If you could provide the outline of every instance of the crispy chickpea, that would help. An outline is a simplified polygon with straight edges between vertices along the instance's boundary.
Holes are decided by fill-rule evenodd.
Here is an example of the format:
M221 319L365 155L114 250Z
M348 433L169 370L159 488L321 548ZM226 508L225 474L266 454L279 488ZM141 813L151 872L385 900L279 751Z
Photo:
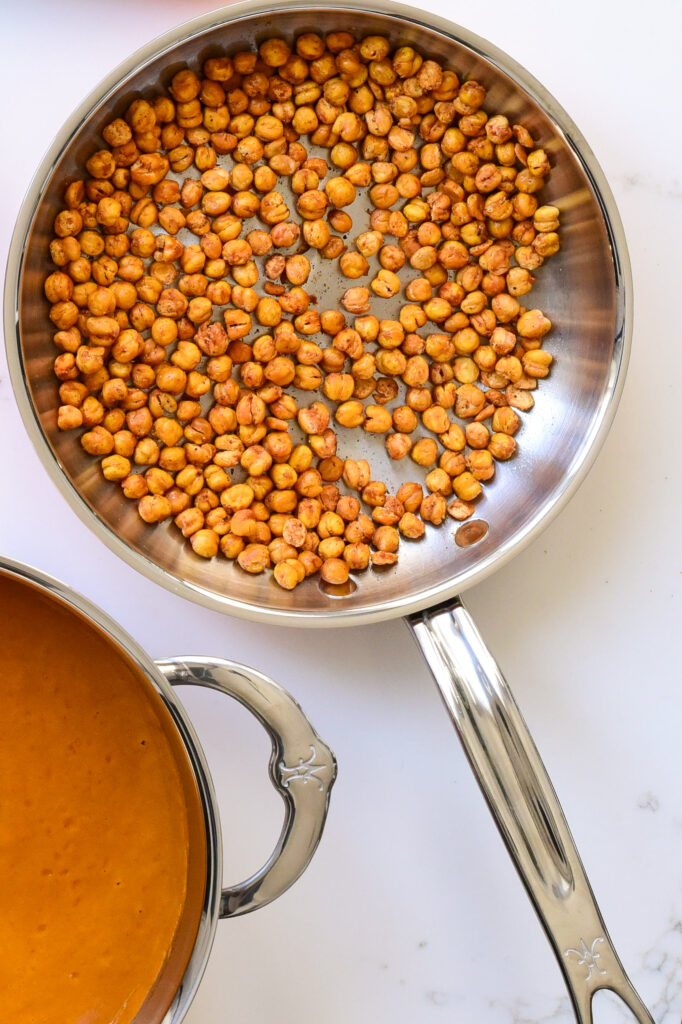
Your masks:
M343 557L348 566L350 572L361 571L368 567L370 559L370 549L368 544L363 542L354 542L346 545L343 553Z
M230 559L236 559L244 549L245 545L243 539L234 535L228 533L220 539L220 549L223 555Z
M458 498L463 501L470 502L474 500L481 492L482 488L480 482L473 476L471 472L465 471L454 478L453 483L453 488Z
M353 223L351 218L345 211L336 209L331 212L328 216L329 222L333 229L343 234L344 234L350 231Z
M320 402L315 402L306 409L300 409L297 415L298 423L302 430L308 434L320 434L329 427L330 417L330 413L326 406Z
M419 511L422 519L423 520L437 526L441 524L444 520L447 512L447 506L445 498L441 494L435 493L431 493L422 500Z
M274 577L277 583L284 589L289 590L293 590L298 584L302 582L306 575L306 569L304 563L295 558L288 558L276 563L274 570Z
M457 498L448 504L447 509L448 515L458 521L463 521L472 516L475 511L475 505L471 502Z
M323 390L326 397L335 402L345 402L349 400L353 394L355 383L354 377L349 374L333 372L326 376L323 385Z
M349 577L350 570L348 563L341 558L337 557L324 559L320 570L322 578L325 582L334 585L340 585L346 583Z
M487 450L474 450L467 456L465 461L468 469L473 476L478 481L491 479L495 472L495 468L491 452Z
M391 298L400 292L400 280L396 274L389 270L382 268L372 281L370 286L377 296L381 298Z
M514 435L519 429L521 424L519 416L513 409L508 406L504 406L495 409L492 420L492 428L495 433L502 433L510 435Z
M187 67L173 74L169 97L133 100L125 115L103 128L106 145L85 163L90 177L68 185L49 250L57 270L44 282L59 353L53 367L61 386L58 428L86 427L82 446L103 458L102 474L120 481L124 496L144 501L140 514L152 523L172 515L201 558L221 552L253 573L275 565L277 583L289 590L320 568L335 582L353 569L395 564L398 532L414 540L424 534L424 523L467 518L495 461L513 455L520 411L533 407L532 389L548 374L553 357L541 347L552 322L539 310L519 306L534 284L533 272L559 249L559 210L535 197L550 171L550 160L524 127L482 110L486 89L474 80L464 81L407 45L394 51L381 35L356 41L350 32L299 35L293 51L282 38L265 39L257 54L246 50L204 61L203 79ZM325 403L300 409L288 386L324 393L342 426L383 434L389 456L426 466L427 498L418 484L404 484L393 499L363 460L341 460ZM369 259L378 253L380 269L367 288L354 285L341 298L342 310L316 311L317 298L303 289L313 270L305 252L268 258L260 291L258 258L295 245L303 234L304 246L338 262L342 274L353 281L370 273ZM358 187L370 190L370 224L348 252L343 238L354 226L344 208L356 199ZM389 321L370 313L372 298L392 299L402 290L397 273L407 263L421 275L405 286L406 302ZM294 222L276 182L289 177L302 226ZM340 479L373 508L372 519L360 513L360 500L338 493ZM309 157L299 135L330 151L328 159ZM295 446L288 427L296 418L309 443ZM257 215L268 229L244 232L244 221ZM411 438L420 420L438 438ZM400 378L407 388L403 404L392 411ZM325 349L311 338L321 330L333 341ZM231 483L233 467L248 474L246 483ZM130 473L132 460L149 467L143 476ZM180 243L182 229L196 234L196 244ZM173 180L193 165L199 177ZM210 391L212 404L204 414L199 399ZM466 422L466 430L449 420L450 409ZM431 320L441 333L417 334ZM256 323L267 332L246 341ZM218 160L232 153L230 172Z
M424 466L429 466L435 464L438 454L438 446L434 439L426 438L422 438L416 442L411 451L411 458L418 464Z
M64 431L74 429L80 427L83 423L83 414L80 408L73 405L61 405L58 410L57 421L58 428Z
M159 495L149 495L145 494L140 500L138 507L138 513L143 520L148 523L157 523L169 518L172 513L170 501L165 496Z
M483 422L473 422L467 424L465 432L467 442L470 447L474 449L482 449L486 447L490 439L490 432Z
M181 531L184 537L188 538L199 530L203 528L205 519L203 512L196 507L190 508L188 507L176 515L174 519L175 524Z
M381 405L368 405L365 409L365 419L363 423L363 429L369 433L385 433L391 429L392 425L392 416L390 411Z
M325 186L325 192L330 204L338 209L349 205L354 202L356 195L356 189L352 182L346 177L337 177L329 179Z
M504 460L508 459L515 453L516 447L516 443L513 437L507 433L501 432L495 432L491 437L488 446L488 451L496 460Z
M535 309L523 313L519 318L516 325L519 335L523 338L528 338L533 339L542 338L551 328L551 321L539 310Z
M264 571L270 564L270 555L267 547L262 544L249 544L237 554L237 560L240 567L245 571L251 574L258 574Z
M114 447L114 440L112 435L107 429L102 426L94 426L93 429L82 435L80 439L81 444L85 451L89 454L97 456L110 454Z
M457 395L455 407L455 411L457 416L464 419L472 417L478 414L485 404L485 395L475 384L463 384L457 390Z
M306 256L302 254L297 254L286 259L285 268L284 272L290 283L296 286L304 284L308 278L311 271L310 262Z
M189 538L192 547L196 555L205 558L212 558L218 553L220 537L213 529L199 529L191 534Z
M443 469L439 467L434 469L426 476L425 481L427 488L433 493L437 493L446 497L452 493L452 485L450 475Z
M446 409L438 405L432 405L422 413L422 422L425 428L437 434L442 434L447 432L450 422Z
M309 189L298 197L296 205L298 211L305 220L309 220L316 221L324 215L328 204L328 199L325 193L318 189Z
M391 459L397 460L405 458L412 450L413 443L412 438L405 434L388 434L386 438L386 450Z
M358 427L364 423L365 416L365 412L363 403L355 398L341 403L337 408L335 412L335 418L340 425L349 428Z
M398 550L399 544L399 534L397 529L392 525L381 525L375 531L371 539L372 544L380 551L389 552L394 552Z
M425 526L423 521L412 512L405 512L399 521L398 528L401 534L408 539L413 540L417 540L423 537L425 533Z
M340 263L340 268L343 275L348 278L356 279L366 275L369 271L369 265L365 257L359 253L346 252L341 256Z

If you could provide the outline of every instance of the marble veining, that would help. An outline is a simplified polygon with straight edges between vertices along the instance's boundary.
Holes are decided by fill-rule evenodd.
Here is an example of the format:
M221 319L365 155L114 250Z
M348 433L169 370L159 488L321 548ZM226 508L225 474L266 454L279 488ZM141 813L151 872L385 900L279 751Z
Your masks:
M642 967L645 976L655 975L655 987L658 994L655 1001L651 1007L651 1011L658 1024L678 1024L682 1018L682 920L677 918L671 920L668 928L661 935L653 947L644 955Z

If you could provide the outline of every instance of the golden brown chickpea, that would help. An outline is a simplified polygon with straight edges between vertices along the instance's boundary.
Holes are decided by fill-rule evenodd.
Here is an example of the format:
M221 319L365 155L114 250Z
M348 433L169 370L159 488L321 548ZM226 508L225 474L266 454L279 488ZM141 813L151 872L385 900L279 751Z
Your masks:
M447 508L445 497L437 493L431 493L424 498L420 506L420 515L423 520L434 525L440 525L445 519Z
M434 469L426 475L425 482L427 487L431 492L440 494L445 497L449 496L452 492L452 485L450 476L443 468L439 467Z
M424 466L429 466L435 464L438 454L438 448L437 444L433 439L427 438L422 438L416 442L411 451L411 458L418 464Z
M333 585L340 585L346 583L349 577L349 566L347 562L338 557L324 559L320 572L324 581Z
M251 574L257 574L263 572L270 564L270 555L267 547L262 544L249 544L237 554L237 560L240 567L245 571Z
M457 390L457 397L455 407L455 411L457 416L463 419L469 418L478 414L485 404L485 395L475 384L463 384Z
M343 557L347 564L350 572L361 571L368 567L370 558L370 550L369 545L363 542L354 542L349 544L344 548Z
M387 552L397 552L399 545L399 534L393 525L382 525L376 529L372 537L372 543L377 550Z
M473 450L466 458L466 466L476 481L485 481L491 479L495 472L495 468L491 452L487 450Z
M311 61L319 59L325 53L325 44L323 39L315 33L306 33L299 36L296 41L296 53L305 60Z
M186 539L204 527L204 513L194 506L193 508L187 508L175 516L174 521Z
M262 43L259 48L259 52L261 59L268 67L277 68L281 67L286 64L291 55L291 51L289 47L283 39L271 38Z
M80 257L81 251L81 247L80 242L75 238L69 236L64 238L54 238L50 244L50 255L56 266L64 266Z
M136 444L133 456L134 462L139 465L154 465L158 462L160 453L158 444L152 439L148 437L143 437Z
M315 402L307 408L299 410L297 416L298 423L302 430L309 434L319 434L326 430L329 425L330 419L330 413L326 406L320 402Z
M398 560L398 554L394 553L382 551L372 552L371 558L373 566L378 567L383 567L396 564Z
M466 502L471 502L480 494L482 489L479 481L473 476L471 472L465 471L454 478L453 483L453 488L458 498Z
M286 259L284 271L287 278L290 283L296 286L300 286L306 282L310 274L311 269L310 262L306 256L302 254L297 254Z
M170 501L165 497L161 495L144 495L140 500L138 507L138 513L143 520L148 523L157 523L169 518L172 512Z
M80 427L83 423L83 414L80 408L73 405L61 405L58 410L57 421L58 428L64 431L74 429Z
M330 179L325 186L325 193L331 205L338 209L353 203L356 197L356 191L355 187L349 179L345 177L336 177Z
M400 269L405 263L405 255L401 248L391 244L383 246L380 250L379 255L379 261L383 269L390 271L395 271Z
M306 575L306 568L303 562L295 558L288 558L276 563L274 570L274 577L276 581L283 589L290 590L294 589L298 584L302 582Z
M306 220L303 225L303 236L306 243L313 248L321 250L329 243L331 236L330 230L328 225L323 219L319 219Z
M358 253L346 252L341 256L340 263L340 268L343 275L351 279L357 279L366 275L369 271L369 265L365 257Z
M220 539L220 549L223 555L230 559L236 559L244 549L245 545L243 539L228 533Z
M147 494L147 486L143 477L138 474L132 474L121 481L121 487L124 494L127 498L135 500L141 498Z
M520 427L521 423L520 419L517 414L513 409L507 406L503 406L495 410L492 420L492 428L495 433L502 433L510 435L514 435Z
M328 218L330 225L337 231L344 234L350 231L352 227L352 219L348 214L341 210L334 210L329 213Z
M425 428L437 434L443 434L447 432L450 422L446 409L438 405L432 405L422 413L422 422Z
M381 298L391 298L400 292L400 280L396 274L389 270L382 268L371 282L370 286L375 293Z
M381 405L369 405L364 409L366 417L362 425L365 431L369 433L385 433L391 429L392 423L392 417L390 411Z
M548 376L553 357L550 353L538 348L524 353L522 360L523 371L527 377L534 378L543 378Z
M336 259L344 252L346 247L345 244L341 238L337 236L332 236L329 241L320 251L321 258L330 259Z
M101 426L94 426L92 430L88 431L81 436L80 441L82 446L87 453L95 456L108 455L114 450L114 442L113 435L105 428Z
M327 195L319 189L310 189L300 195L296 204L298 211L305 220L316 221L320 219L325 213L328 203Z
M349 400L353 394L355 383L353 376L345 373L332 372L326 376L323 385L323 390L326 397L335 402L345 402Z
M69 185L50 249L54 263L67 271L50 277L45 286L60 352L54 370L62 382L58 426L99 428L114 439L105 468L132 498L164 498L176 518L195 507L185 535L206 534L205 558L220 550L231 558L268 546L274 534L280 546L253 571L277 564L283 586L293 587L324 564L367 567L375 524L333 485L340 477L372 504L380 530L402 524L404 536L424 534L423 521L442 522L452 477L457 498L448 511L456 518L471 516L481 481L494 473L493 457L510 457L519 420L514 409L530 409L536 380L547 375L552 358L540 348L551 323L539 310L524 311L517 301L533 287L532 272L558 249L558 208L538 205L535 194L549 171L549 161L524 127L481 111L486 90L404 46L392 54L384 37L368 37L357 46L350 33L334 32L324 39L312 32L298 38L295 53L279 38L262 43L260 59L247 51L205 62L203 80L187 68L173 76L170 99L138 100L103 132L109 146L89 159L90 180ZM397 272L407 261L423 275L405 288L408 301L393 322L369 314L371 291L357 286L346 291L341 305L357 318L349 329L340 310L317 311L303 287L312 267L303 254L266 264L265 298L255 290L260 272L254 258L295 244L302 233L275 187L278 174L291 177L306 243L352 278L369 273L368 257L379 252L380 271L370 287L382 299L399 294ZM285 387L324 391L342 424L385 434L388 455L433 467L426 477L432 496L410 483L391 499L363 460L341 462L323 403L301 411ZM342 208L354 200L357 187L368 188L376 207L352 254L330 228L345 235L353 224ZM309 158L297 135L329 149L331 163L347 173L320 186L330 167L325 159ZM344 532L321 537L314 531L323 513L337 510ZM297 415L310 440L295 449L287 425ZM371 557L375 565L393 565L398 555L381 544ZM258 215L272 229L242 235L244 219ZM166 175L193 165L202 177L179 184ZM407 385L405 404L390 414L385 406L397 397L397 376ZM440 441L424 438L412 445L419 414ZM270 333L246 344L253 315ZM226 470L241 463L249 483L233 485ZM281 537L287 519L297 524L297 547ZM184 247L176 236L185 225L201 243ZM212 389L214 405L205 418L197 398ZM129 474L132 457L151 468L144 478ZM306 339L321 330L334 340L327 349ZM444 332L421 338L417 333L430 319ZM234 153L231 174L217 163L222 153ZM449 408L467 421L466 432L447 417ZM213 305L222 306L223 323L212 325ZM407 201L402 212L389 210L399 198ZM385 234L401 242L385 245Z

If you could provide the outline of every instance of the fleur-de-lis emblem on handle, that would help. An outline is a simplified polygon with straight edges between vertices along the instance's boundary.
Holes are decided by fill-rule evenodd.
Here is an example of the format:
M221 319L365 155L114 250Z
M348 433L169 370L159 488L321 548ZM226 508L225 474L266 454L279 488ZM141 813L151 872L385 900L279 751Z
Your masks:
M606 970L599 967L597 961L601 958L601 954L595 950L596 945L605 941L603 937L597 936L588 947L585 942L581 937L579 944L579 949L570 948L564 951L564 957L575 956L577 959L577 966L583 966L588 970L584 980L589 981L593 971L601 975L608 974Z
M316 752L315 746L310 745L310 755L308 759L299 757L297 764L291 767L285 765L282 760L279 764L279 769L281 776L283 788L288 789L293 781L299 780L305 785L311 781L316 782L320 791L324 790L324 783L318 776L318 772L325 768L325 764L315 764Z

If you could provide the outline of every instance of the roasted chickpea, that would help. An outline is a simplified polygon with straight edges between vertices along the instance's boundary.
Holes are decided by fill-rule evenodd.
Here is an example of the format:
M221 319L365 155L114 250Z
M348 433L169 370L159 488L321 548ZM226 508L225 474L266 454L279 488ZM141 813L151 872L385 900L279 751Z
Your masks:
M351 570L395 564L399 534L417 540L428 522L467 518L497 459L511 458L520 421L516 411L533 407L532 390L549 372L553 357L541 347L552 323L542 312L519 305L534 283L533 272L559 249L559 210L535 198L551 169L548 157L524 127L482 110L486 90L405 45L392 52L387 38L340 32L299 35L293 52L283 38L264 39L257 54L246 50L205 61L201 77L186 67L173 75L168 96L136 98L125 113L102 130L105 145L85 162L89 177L71 182L55 219L50 254L57 269L43 285L55 331L60 430L84 427L82 447L103 459L101 472L140 504L141 517L152 523L172 516L200 558L223 554L255 574L273 565L278 585L291 590L317 570L330 583L343 583ZM323 392L341 426L384 434L388 456L425 466L428 496L418 484L404 484L393 499L364 460L341 460L325 401L301 408L289 388ZM317 310L317 296L304 290L318 259L338 260L341 273L352 281L374 274L368 287L352 286L341 297L341 309ZM370 190L370 222L349 251L344 238L354 225L345 208L356 200L358 188ZM402 288L397 272L407 265L420 274L405 286L407 304L373 314L372 302L394 300ZM288 176L302 227L294 221L276 182ZM373 509L371 519L335 485L341 479ZM329 158L309 157L300 135L328 150ZM295 418L309 443L295 445L288 427ZM245 230L245 222L256 216L268 230ZM437 437L412 438L420 422ZM269 254L298 244L303 248L289 257ZM247 473L247 483L232 483L232 468ZM148 468L143 476L130 472L133 461ZM313 337L321 331L332 341L325 346ZM174 180L193 165L195 177ZM185 231L196 235L196 244L184 244ZM403 382L404 404L393 408ZM370 270L370 259L378 254L379 271ZM206 411L198 399L211 392ZM450 410L467 425L450 422ZM230 153L230 171L219 159Z
M435 464L438 454L438 446L434 439L426 438L422 438L416 442L411 451L411 458L418 464L424 466L429 466Z
M340 263L340 268L344 276L352 279L356 279L366 275L369 271L369 265L364 256L359 253L346 252L341 256Z

